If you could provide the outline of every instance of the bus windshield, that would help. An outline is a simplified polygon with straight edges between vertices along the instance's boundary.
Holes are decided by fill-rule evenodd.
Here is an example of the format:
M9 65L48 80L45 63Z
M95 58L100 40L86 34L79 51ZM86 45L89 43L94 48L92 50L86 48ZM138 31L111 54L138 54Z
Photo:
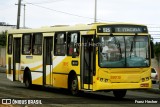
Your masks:
M115 36L100 36L99 39L99 44L100 42L99 49L99 66L102 67L112 68L121 67L119 68L126 67L146 67L150 65L149 56L149 49L148 36L117 36L113 35Z

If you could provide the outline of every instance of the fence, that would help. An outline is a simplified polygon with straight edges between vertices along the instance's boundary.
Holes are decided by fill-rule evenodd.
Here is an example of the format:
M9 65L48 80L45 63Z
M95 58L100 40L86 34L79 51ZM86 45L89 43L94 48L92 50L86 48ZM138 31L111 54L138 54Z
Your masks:
M6 50L5 46L0 46L0 66L5 67L6 65Z

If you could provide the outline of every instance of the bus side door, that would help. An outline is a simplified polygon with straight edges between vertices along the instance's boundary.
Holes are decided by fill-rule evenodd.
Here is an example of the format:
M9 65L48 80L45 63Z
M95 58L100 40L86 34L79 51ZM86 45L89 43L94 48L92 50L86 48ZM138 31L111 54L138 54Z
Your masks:
M17 79L17 81L21 79L20 66L20 57L21 59L20 55L21 57L20 53L21 55L20 49L21 51L21 39L19 36L18 38L14 38L13 45L13 81L16 81Z
M91 35L82 35L81 38L81 73L80 71L81 75L81 88L85 90L92 90L93 88L93 79L95 67L95 54L94 39L95 35L93 34L89 34Z
M51 53L53 49L53 37L51 36L46 36L48 37L44 37L44 40L43 45L44 43L43 50L43 85L52 85L52 54Z

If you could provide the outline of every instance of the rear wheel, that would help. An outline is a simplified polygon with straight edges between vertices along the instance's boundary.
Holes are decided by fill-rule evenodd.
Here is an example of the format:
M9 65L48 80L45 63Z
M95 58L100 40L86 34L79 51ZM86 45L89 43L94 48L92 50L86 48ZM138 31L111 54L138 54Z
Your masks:
M113 93L115 97L119 99L124 97L126 94L127 90L114 90Z
M31 76L30 70L26 70L24 74L24 83L26 88L31 88L32 85Z
M26 78L24 84L25 82L25 87L27 88L31 88L32 83L31 82L31 81L28 77Z

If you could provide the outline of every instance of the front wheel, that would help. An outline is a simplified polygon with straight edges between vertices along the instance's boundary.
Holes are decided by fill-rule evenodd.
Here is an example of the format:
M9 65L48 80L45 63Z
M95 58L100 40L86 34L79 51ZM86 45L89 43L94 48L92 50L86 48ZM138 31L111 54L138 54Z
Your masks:
M77 76L72 76L70 79L69 86L69 90L72 95L78 95L79 94L78 85L78 81Z
M124 97L126 94L127 90L113 90L113 93L115 97L119 99Z

